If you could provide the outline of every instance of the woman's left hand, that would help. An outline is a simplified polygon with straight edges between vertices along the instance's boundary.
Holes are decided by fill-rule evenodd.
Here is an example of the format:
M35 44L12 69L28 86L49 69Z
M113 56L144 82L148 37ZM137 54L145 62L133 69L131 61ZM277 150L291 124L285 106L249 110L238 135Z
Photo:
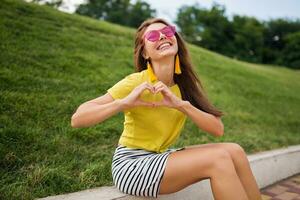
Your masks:
M158 93L161 92L163 96L163 100L157 102L153 102L153 106L155 107L160 106L166 106L172 108L177 108L183 103L182 99L178 98L175 94L172 93L168 86L167 86L162 82L160 81L153 85L153 91L154 93Z

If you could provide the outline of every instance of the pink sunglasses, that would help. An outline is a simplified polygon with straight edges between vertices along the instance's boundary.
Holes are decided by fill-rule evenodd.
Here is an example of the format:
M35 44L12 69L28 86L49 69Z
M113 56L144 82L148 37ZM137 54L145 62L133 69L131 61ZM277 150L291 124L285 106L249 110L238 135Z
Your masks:
M145 38L149 41L154 42L158 40L159 40L160 36L160 32L164 34L165 36L170 37L174 36L176 32L175 26L167 26L159 30L153 30L149 31L146 33L144 38Z

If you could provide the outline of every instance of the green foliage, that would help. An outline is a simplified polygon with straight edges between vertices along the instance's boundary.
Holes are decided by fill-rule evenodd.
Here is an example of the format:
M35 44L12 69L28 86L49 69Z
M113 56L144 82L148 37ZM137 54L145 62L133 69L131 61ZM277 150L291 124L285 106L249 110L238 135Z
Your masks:
M149 4L143 1L139 0L134 4L130 3L130 0L88 0L87 3L82 4L77 8L75 12L79 14L89 16L98 19L100 19L119 24L132 27L137 27L146 19L154 16L157 10L151 9Z
M233 36L234 40L230 42L233 42L235 49L234 56L238 59L243 59L247 61L254 62L262 62L262 53L264 38L263 39L264 28L262 24L256 19L252 17L250 17L234 15L232 20L233 32L234 32Z
M284 50L283 48L283 53L285 56L285 61L288 62L288 65L295 69L299 68L300 64L300 30L299 32L288 34L284 37L285 45Z
M219 4L214 3L210 11L203 8L200 8L198 3L196 3L192 6L184 6L180 8L177 17L176 23L181 28L181 33L187 41L197 45L202 45L209 49L225 53L227 48L227 35L231 33L226 32L230 25L228 19L224 15L225 8L220 6Z
M216 3L214 3L211 9L202 8L198 3L190 6L182 6L179 10L177 17L175 21L179 27L184 38L189 42L237 59L239 59L251 62L275 64L280 65L286 65L291 68L300 69L300 65L296 63L300 63L300 58L294 55L295 53L288 50L292 48L285 49L285 46L288 40L284 40L285 36L300 31L300 20L293 21L281 19L272 20L264 22L261 22L252 17L234 15L231 21L225 15L225 7ZM293 61L286 57L291 54Z
M31 0L31 2L38 3L45 3L43 4L54 8L58 8L63 4L63 0Z
M119 113L107 120L92 127L77 129L70 127L71 116L81 103L105 94L107 89L128 74L134 72L133 59L134 29L74 14L63 13L47 6L41 6L19 0L3 0L0 5L0 34L1 38L0 53L0 92L0 199L29 199L72 192L96 187L112 185L111 168L111 159L123 128L123 114ZM189 118L178 140L170 148L204 143L229 142L239 143L248 154L300 143L299 130L300 92L299 72L284 68L252 64L235 60L190 44L188 44L194 66L213 104L227 113L222 119L225 129L225 134L219 138L199 129ZM298 35L285 38L292 43Z

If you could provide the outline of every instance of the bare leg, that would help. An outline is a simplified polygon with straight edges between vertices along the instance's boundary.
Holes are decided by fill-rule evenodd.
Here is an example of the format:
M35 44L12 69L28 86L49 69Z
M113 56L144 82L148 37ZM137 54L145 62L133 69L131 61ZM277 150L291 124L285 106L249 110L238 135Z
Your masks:
M214 197L217 200L249 200L246 193L235 170L233 162L229 153L223 149L217 148L214 149L207 147L188 149L174 152L169 155L166 166L165 172L162 178L159 194L169 194L180 190L192 184L204 179L210 179L211 184Z
M208 144L204 144L198 145L186 146L187 149L194 148L201 148L205 147L218 148L226 149L225 150L230 153L232 159L235 166L236 171L245 190L249 199L252 200L261 200L261 193L251 169L250 166L247 156L243 149L239 144L235 143L212 143Z

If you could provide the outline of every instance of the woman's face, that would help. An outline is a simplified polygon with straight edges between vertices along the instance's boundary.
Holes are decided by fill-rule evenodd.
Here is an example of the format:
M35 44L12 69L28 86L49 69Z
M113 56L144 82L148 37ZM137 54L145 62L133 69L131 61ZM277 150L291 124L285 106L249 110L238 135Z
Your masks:
M146 28L146 29L143 36L144 46L144 58L154 60L158 60L164 57L170 56L174 56L177 54L178 50L177 40L175 36L169 37L165 36L164 34L160 32L160 37L157 41L151 42L153 41L149 41L144 37L147 32L153 30L160 30L165 27L168 26L162 23L154 23L150 25ZM169 45L162 48L159 46L164 43L170 43L170 47Z

